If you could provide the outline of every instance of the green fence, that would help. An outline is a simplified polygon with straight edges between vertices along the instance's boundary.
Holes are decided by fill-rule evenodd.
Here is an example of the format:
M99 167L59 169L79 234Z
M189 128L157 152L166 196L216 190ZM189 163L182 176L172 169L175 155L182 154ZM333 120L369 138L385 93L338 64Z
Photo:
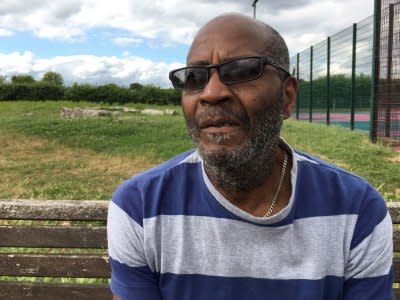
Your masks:
M374 100L372 114L372 123L371 138L373 142L381 141L400 145L400 0L375 0L375 17L376 31L375 40L374 81L373 98Z
M352 26L301 52L291 58L291 69L299 82L299 90L296 107L296 118L313 122L342 125L354 129L370 130L371 82L371 73L373 57L373 28L374 20L372 16Z
M299 84L299 89L296 107L296 119L329 124L336 124L354 129L369 130L372 142L380 141L400 146L400 0L375 0L375 15L353 25L317 44L291 57L291 68L293 75L297 77Z

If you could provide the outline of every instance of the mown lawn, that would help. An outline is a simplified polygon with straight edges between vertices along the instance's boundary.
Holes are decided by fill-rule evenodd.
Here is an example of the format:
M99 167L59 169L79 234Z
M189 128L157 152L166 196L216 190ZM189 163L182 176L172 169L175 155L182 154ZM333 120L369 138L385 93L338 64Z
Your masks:
M180 107L158 107L154 106L150 108L172 108L178 112L178 116L146 116L138 114L131 114L109 117L77 119L62 119L60 113L62 107L110 107L107 105L83 102L54 101L40 102L0 102L0 198L76 199L109 199L113 191L120 182L130 176L192 147L191 143L187 135ZM291 144L297 148L327 160L368 179L389 200L400 200L400 154L385 146L369 144L367 132L354 132L338 127L329 127L290 120L285 123L282 136Z

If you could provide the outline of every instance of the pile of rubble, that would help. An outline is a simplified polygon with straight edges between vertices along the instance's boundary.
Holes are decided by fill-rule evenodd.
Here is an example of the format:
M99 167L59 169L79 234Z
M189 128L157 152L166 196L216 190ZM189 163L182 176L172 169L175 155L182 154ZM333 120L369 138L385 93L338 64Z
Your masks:
M157 110L159 109L136 109L123 107L123 108L98 109L94 108L67 108L65 107L61 109L61 117L66 118L75 118L92 117L96 117L111 116L120 115L126 113L135 113L149 115L166 115L175 116L179 114L175 110L171 109Z

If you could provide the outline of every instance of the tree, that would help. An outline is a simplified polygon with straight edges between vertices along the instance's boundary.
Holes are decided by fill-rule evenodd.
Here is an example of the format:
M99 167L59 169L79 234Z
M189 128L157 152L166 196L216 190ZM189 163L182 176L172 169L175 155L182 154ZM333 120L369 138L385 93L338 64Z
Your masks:
M22 74L20 75L13 75L11 79L11 81L13 84L30 83L34 83L35 81L35 80L32 75L26 74Z
M47 72L43 75L42 82L44 82L52 84L59 86L63 86L64 82L62 75L59 73L51 71Z
M0 75L0 84L4 83L6 79L6 77L2 75Z
M130 84L129 88L131 89L135 89L139 90L143 88L143 85L139 83L135 82L131 84Z

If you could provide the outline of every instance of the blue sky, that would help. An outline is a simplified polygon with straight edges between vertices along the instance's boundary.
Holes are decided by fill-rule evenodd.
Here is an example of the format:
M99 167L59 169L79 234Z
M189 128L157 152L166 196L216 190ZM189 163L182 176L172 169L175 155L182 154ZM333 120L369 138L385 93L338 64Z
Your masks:
M197 30L206 22L218 14L229 12L237 12L252 16L254 10L251 6L252 0L156 0L152 1L124 0L39 0L1 0L0 5L0 75L8 77L17 74L31 74L38 80L47 71L56 71L62 74L66 83L83 82L98 84L113 82L124 85L134 82L145 84L151 83L166 87L170 86L168 79L168 71L184 64L190 42ZM287 42L292 55L338 31L373 14L373 0L309 0L275 1L259 0L257 4L257 18L273 26L283 35Z

